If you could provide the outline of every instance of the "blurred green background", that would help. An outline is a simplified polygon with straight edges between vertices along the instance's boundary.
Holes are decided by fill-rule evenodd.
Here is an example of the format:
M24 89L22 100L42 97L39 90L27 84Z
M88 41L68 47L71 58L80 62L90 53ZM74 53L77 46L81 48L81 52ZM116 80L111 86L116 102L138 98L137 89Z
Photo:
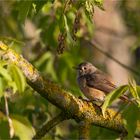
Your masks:
M5 0L1 0L0 3L0 40L8 45L13 49L20 53L31 63L38 69L43 76L57 83L66 89L73 92L75 96L83 96L78 87L76 81L76 72L72 67L83 61L89 61L96 65L99 68L111 75L118 86L127 83L129 77L134 77L139 84L140 82L139 76L121 66L115 62L106 55L89 43L93 42L97 42L102 50L104 50L122 63L138 71L140 67L140 13L140 0L79 0ZM9 113L13 122L15 131L13 139L31 139L37 129L38 130L46 122L58 114L60 110L44 99L26 84L24 77L19 69L13 66L4 67L10 65L5 62L1 62L0 75L0 110L5 112L5 96L8 101ZM78 125L71 119L60 124L47 134L43 139L78 139ZM120 135L115 132L94 126L91 127L91 139L117 139ZM5 139L10 138L8 126L7 118L0 114L0 139ZM133 123L134 127L133 131L130 137L133 137L135 131L136 123L140 118L136 117L133 122L130 113L130 119ZM139 114L136 107L132 108L133 112Z

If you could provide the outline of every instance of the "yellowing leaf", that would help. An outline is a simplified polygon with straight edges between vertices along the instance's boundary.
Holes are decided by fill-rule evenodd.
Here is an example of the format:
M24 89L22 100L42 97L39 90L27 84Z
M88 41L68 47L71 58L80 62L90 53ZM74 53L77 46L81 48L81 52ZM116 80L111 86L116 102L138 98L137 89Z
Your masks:
M12 122L14 129L15 135L19 137L20 139L21 140L32 140L32 139L35 134L35 132L29 121L25 118L17 115L13 115L15 116L12 116Z

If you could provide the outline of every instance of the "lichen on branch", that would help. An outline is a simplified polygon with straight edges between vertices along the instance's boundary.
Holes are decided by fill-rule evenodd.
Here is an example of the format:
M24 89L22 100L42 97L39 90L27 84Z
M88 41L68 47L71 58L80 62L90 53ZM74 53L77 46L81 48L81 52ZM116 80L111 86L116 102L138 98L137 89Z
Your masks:
M114 117L116 113L115 111L111 109L107 109L105 117L104 118L102 114L96 106L89 102L87 102L75 97L73 94L63 89L63 88L52 82L48 79L42 77L37 69L26 60L20 55L6 45L1 42L0 43L0 55L1 59L3 59L18 66L22 71L26 78L29 85L42 96L53 104L55 105L63 111L68 118L72 118L76 120L77 122L84 121L91 123L95 125L113 130L120 132L126 132L126 131L123 124L123 120L120 114L119 114L114 119ZM140 137L140 130L138 129L137 133L137 137Z

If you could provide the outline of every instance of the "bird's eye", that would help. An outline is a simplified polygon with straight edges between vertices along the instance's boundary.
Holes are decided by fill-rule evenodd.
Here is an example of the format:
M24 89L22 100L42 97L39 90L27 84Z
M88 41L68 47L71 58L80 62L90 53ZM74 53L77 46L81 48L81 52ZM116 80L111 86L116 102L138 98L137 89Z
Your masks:
M84 71L85 70L88 68L84 67Z

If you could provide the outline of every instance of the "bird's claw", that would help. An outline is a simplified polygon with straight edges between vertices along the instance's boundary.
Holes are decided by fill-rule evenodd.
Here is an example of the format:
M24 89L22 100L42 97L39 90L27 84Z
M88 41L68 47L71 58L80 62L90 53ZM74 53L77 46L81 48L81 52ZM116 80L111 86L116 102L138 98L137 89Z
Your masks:
M78 98L84 101L89 102L93 102L89 100L81 97L80 95Z

